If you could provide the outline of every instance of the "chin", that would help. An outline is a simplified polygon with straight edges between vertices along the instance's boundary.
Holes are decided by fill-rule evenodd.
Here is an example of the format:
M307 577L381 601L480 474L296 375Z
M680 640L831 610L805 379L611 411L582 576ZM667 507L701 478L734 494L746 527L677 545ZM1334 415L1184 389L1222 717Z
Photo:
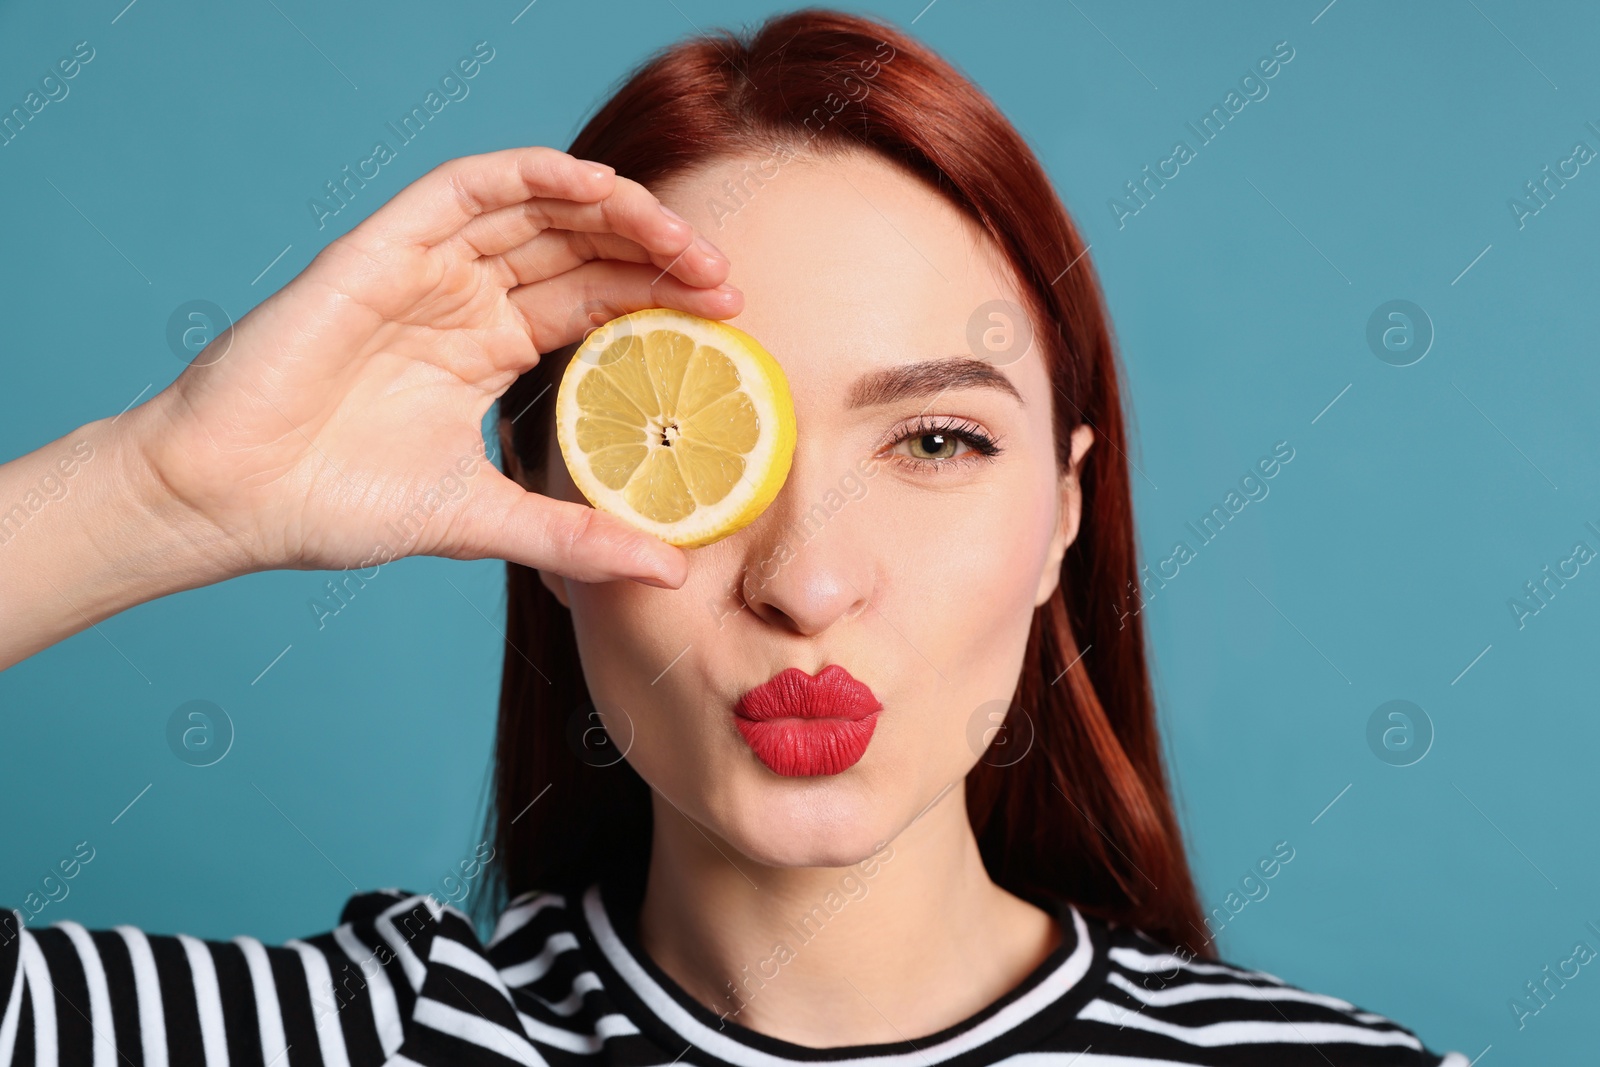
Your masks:
M781 778L759 767L745 773L735 813L729 825L717 828L720 835L743 855L766 866L840 868L857 864L880 850L898 832L900 825L889 816L896 806L869 792L864 781L847 781L849 775L809 778Z

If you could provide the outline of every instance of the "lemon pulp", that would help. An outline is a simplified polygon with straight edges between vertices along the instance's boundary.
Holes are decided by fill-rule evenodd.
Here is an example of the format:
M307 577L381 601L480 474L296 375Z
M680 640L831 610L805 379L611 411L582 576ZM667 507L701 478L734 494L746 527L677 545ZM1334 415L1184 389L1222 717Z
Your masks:
M626 314L596 329L575 352L564 373L557 398L557 438L573 481L594 506L621 516L673 544L687 547L712 543L751 523L775 497L788 476L796 435L792 398L780 365L754 338L735 327L672 309L657 308Z

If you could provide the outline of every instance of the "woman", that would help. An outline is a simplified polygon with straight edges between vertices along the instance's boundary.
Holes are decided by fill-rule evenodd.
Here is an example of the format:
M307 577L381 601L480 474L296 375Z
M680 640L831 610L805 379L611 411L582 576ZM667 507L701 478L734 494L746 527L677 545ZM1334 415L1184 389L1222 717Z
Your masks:
M423 177L326 250L154 399L0 467L5 500L20 495L73 447L92 449L71 494L35 515L0 560L10 590L0 631L2 666L142 600L265 568L366 568L400 553L509 560L510 601L491 832L463 874L494 887L477 902L498 919L486 945L456 908L398 889L355 895L333 931L278 947L78 927L8 928L0 955L0 1063L503 1063L992 1063L1036 1051L1084 1064L1452 1064L1389 1019L1217 959L1190 876L1162 765L1139 618L1126 603L1138 580L1117 371L1104 310L1084 247L1028 147L986 98L947 64L888 25L811 9L774 19L749 36L702 36L666 50L635 72L564 153L533 147L456 160ZM756 522L723 541L685 553L584 505L554 446L549 392L588 327L651 305L734 321L779 356L793 390L801 437L785 489ZM467 490L441 506L437 490L497 399L505 476L464 466ZM420 496L431 500L415 539L383 550L385 525ZM787 741L761 740L772 715L791 721ZM826 712L855 726L793 723Z

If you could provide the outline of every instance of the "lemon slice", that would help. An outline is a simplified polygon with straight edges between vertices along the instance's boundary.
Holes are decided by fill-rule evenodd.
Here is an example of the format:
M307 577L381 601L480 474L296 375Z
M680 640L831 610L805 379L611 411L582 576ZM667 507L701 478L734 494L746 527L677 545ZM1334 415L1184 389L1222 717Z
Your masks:
M780 365L753 337L730 325L672 309L652 308L621 316L594 330L575 352L563 374L556 400L557 440L574 483L593 506L622 517L673 545L692 547L716 542L749 524L772 502L787 478L797 435L791 392Z

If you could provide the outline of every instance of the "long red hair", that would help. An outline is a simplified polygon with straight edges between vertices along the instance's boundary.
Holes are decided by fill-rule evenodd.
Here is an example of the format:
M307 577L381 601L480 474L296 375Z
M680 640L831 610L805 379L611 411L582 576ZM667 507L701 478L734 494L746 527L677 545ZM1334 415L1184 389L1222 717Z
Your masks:
M1058 591L1036 611L1007 727L1029 718L1035 737L1026 757L1008 767L980 761L966 777L969 816L991 879L1015 893L1067 897L1087 913L1135 926L1158 940L1202 958L1215 958L1194 887L1164 768L1141 617L1124 606L1137 584L1137 561L1118 363L1098 282L1080 237L1032 150L986 95L934 52L887 23L856 15L809 7L774 17L742 35L721 29L667 46L635 69L580 132L568 150L653 188L712 156L765 152L799 140L811 154L850 147L874 152L925 178L988 233L1015 269L1053 385L1058 463L1067 464L1071 431L1087 422L1098 440L1083 469L1083 516L1078 536L1065 555ZM595 725L569 614L528 568L510 562L507 635L488 832L500 859L475 904L490 915L508 898L530 889L579 889L595 878L636 871L651 849L649 788L625 762L596 767L577 734ZM551 402L511 422L552 386L570 348L524 374L500 400L504 469L536 485L545 466Z

